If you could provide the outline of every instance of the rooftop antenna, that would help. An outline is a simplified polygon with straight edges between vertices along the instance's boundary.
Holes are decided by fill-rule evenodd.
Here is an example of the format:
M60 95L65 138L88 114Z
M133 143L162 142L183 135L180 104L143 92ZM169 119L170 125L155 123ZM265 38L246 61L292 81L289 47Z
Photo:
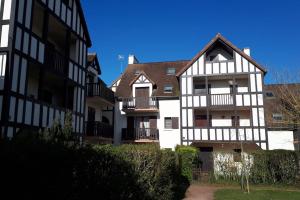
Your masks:
M119 54L118 57L119 62L120 60L120 67L121 75L123 71L123 67L124 55Z

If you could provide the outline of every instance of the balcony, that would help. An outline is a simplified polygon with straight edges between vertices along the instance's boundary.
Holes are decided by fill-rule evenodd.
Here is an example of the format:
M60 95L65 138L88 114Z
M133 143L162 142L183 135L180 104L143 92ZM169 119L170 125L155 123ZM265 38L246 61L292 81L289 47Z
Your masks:
M87 137L93 137L108 138L112 139L113 137L113 133L114 131L113 126L102 122L92 121L88 122L85 122L85 132Z
M65 56L64 56L53 48L47 46L45 50L45 64L47 68L61 75L66 75L68 70L66 66L67 60Z
M157 111L158 109L158 102L156 97L134 97L130 98L124 98L122 99L123 105L123 110L130 111Z
M159 131L158 129L150 128L135 128L131 129L123 128L122 131L122 140L125 141L144 142L158 142L159 140Z
M100 83L87 83L87 96L90 97L99 97L113 104L115 100L114 97L114 92L105 86L104 84Z
M229 106L234 105L234 95L232 94L212 94L208 96L209 100L209 105L214 106Z

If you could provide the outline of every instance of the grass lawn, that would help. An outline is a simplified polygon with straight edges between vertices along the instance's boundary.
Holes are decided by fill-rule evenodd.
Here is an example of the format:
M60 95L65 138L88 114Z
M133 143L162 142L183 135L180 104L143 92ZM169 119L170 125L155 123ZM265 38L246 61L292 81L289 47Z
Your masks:
M296 191L290 191L270 190L252 190L249 194L245 193L240 190L236 189L220 189L215 192L214 195L215 200L300 200L300 192Z

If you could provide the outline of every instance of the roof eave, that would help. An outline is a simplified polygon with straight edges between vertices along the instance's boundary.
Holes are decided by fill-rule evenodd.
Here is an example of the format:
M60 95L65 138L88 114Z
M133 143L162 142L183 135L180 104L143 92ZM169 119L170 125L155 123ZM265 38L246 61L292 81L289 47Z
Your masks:
M216 41L220 40L237 52L247 59L250 62L260 69L264 72L264 76L267 72L267 70L255 61L249 56L242 51L225 38L219 33L200 51L200 52L196 54L196 56L183 68L176 74L177 77L181 76L184 72L206 52Z

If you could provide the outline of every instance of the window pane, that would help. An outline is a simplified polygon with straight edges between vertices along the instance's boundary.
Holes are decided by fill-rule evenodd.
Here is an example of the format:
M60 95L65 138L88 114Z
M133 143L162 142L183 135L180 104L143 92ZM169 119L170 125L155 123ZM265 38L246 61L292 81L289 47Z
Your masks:
M164 92L172 92L173 88L173 86L171 85L165 85L164 88Z
M176 71L176 69L174 68L168 68L167 71L167 75L175 75Z
M165 120L165 128L168 129L172 129L172 118L170 117L166 117Z

